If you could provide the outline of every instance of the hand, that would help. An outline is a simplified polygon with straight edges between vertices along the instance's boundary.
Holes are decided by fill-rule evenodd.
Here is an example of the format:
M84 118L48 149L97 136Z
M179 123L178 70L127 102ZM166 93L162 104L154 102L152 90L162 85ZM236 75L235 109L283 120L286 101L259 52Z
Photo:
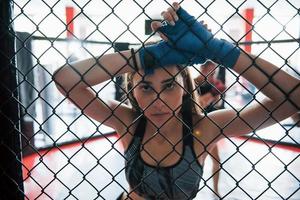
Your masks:
M167 42L167 38L161 34L161 36L164 41L159 42L155 44L149 45L144 46L138 51L141 63L141 66L144 70L146 75L148 74L152 74L156 68L159 68L171 65L186 65L194 63L205 63L206 59L199 56L196 57L195 53L181 50L183 49L177 49L174 45L169 42ZM160 22L152 22L151 25L153 31L157 31L159 27L161 27L164 25ZM168 10L168 14L172 12L175 13L173 9L169 8ZM165 16L163 17L167 20Z
M147 45L139 50L139 55L142 69L144 70L145 75L152 74L156 68L160 68L169 66L170 65L179 65L186 64L190 63L191 58L195 56L191 53L179 51L167 42L166 41L162 41L155 44L149 45Z
M180 7L178 3L174 3L173 6L175 8L169 8L167 12L163 12L163 16L168 23L165 23L158 27L156 30L160 32L162 36L173 48L191 55L191 60L192 64L198 64L203 63L206 59L210 59L227 67L232 68L236 62L240 54L240 50L236 47L225 40L221 40L214 38L212 33L201 23L197 21L194 17L188 14L185 10Z

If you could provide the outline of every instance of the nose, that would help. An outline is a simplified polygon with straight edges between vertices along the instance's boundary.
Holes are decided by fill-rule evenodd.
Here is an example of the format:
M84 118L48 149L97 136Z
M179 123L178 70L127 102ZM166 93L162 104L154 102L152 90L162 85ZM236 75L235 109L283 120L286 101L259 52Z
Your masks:
M157 109L159 110L163 110L164 108L165 106L166 108L166 102L164 102L164 101L161 96L161 95L158 94L156 98L153 102L152 106Z

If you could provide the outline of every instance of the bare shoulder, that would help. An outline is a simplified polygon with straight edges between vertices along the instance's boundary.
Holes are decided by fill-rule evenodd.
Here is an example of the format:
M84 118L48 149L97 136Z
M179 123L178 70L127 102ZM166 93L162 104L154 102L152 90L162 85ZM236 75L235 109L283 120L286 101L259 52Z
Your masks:
M115 100L109 100L106 102L108 107L109 106L111 110L111 116L109 120L110 121L109 126L113 128L119 136L120 137L120 141L124 147L126 149L132 139L134 135L138 120L136 120L137 116L136 112L132 109L132 107L128 105Z
M122 129L123 126L128 126L131 122L133 119L134 113L133 109L129 106L125 104L115 100L108 100L104 103L110 108L111 112L111 115L107 118L110 118L106 120L110 120L110 124L108 125L117 130L120 129ZM106 121L102 122L105 123L105 122Z
M194 136L200 140L204 144L209 144L216 143L216 142L224 137L224 131L229 124L236 118L236 113L234 110L230 109L219 109L221 110L214 111L207 114L202 113L202 114L194 116Z
M214 122L214 121L210 116L203 113L202 114L193 116L193 134L197 141L202 144L205 145L207 145L213 142L214 138L219 134L217 134L219 129L218 128Z
M226 135L228 136L230 135L228 132L227 127L232 125L231 124L238 118L236 110L231 109L221 109L209 113L207 114L201 114L198 118L197 122L194 127L195 127L194 131L198 131L199 135L195 134L196 136L209 143L214 143L221 139Z
M220 111L215 111L208 114L203 113L199 115L194 115L193 118L193 126L194 146L194 150L198 158L199 163L203 165L205 160L206 156L210 154L214 148L217 142L225 136L223 135L222 134L222 128L221 124L226 121L225 115L223 114L219 114L225 112L222 110L218 110ZM227 112L229 111L224 111Z

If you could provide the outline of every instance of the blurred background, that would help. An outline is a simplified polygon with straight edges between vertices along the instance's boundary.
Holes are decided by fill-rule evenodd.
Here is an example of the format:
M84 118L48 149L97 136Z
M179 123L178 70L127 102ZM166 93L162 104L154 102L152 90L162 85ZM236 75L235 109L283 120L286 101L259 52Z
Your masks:
M139 47L142 43L158 39L158 35L152 34L150 24L152 20L161 20L160 14L162 10L168 8L173 1L153 0L154 1L126 0L121 1L115 0L60 0L13 0L13 22L16 34L16 50L18 85L21 111L20 115L23 161L23 175L27 199L97 199L85 196L91 189L90 194L101 194L99 199L110 199L111 195L116 196L126 184L123 167L122 148L115 144L116 139L114 130L88 118L78 109L61 95L56 88L51 77L54 71L67 62L72 62L90 57L97 57L104 54ZM300 52L299 48L300 28L300 0L197 0L181 1L181 5L199 20L204 20L217 38L223 38L239 45L243 50L266 59L295 76L300 77ZM294 182L291 193L283 194L276 190L271 192L282 198L300 199L299 190L299 165L300 131L296 121L290 118L269 128L251 133L248 137L261 141L265 144L282 144L289 148L294 148L291 159L288 163L292 163L294 170L287 171L292 177L281 182L283 187L286 180ZM263 96L256 88L244 79L231 71L225 69L226 89L223 94L225 107L242 107L252 101L259 101ZM93 88L101 98L120 99L120 79L115 78ZM89 180L87 186L77 190L82 181L72 182L72 178L84 176L83 181L87 181L92 174L100 179L94 182ZM246 193L243 197L239 194L224 196L233 199L254 199ZM244 143L238 140L232 143L224 142L223 146L236 148L235 142ZM199 76L199 66L193 66L193 77ZM234 153L229 150L223 157L230 159ZM235 179L228 175L231 184L235 185L239 179ZM225 194L234 194L233 190L224 187ZM101 145L93 143L95 138L103 139ZM86 166L81 168L76 165L73 159L79 159L78 163ZM248 152L255 152L257 148L252 146L248 148ZM280 155L285 155L285 150L276 150ZM209 199L206 195L209 190L202 194L202 198ZM121 180L111 183L112 177ZM267 162L263 171L267 173L268 166ZM104 163L110 163L114 167L107 167ZM246 161L252 157L251 153L246 157ZM256 178L251 179L254 187ZM112 189L108 189L110 184L114 185ZM237 187L243 192L244 187ZM263 151L269 151L267 146ZM279 163L279 173L282 167ZM265 154L261 158L267 159ZM66 146L76 144L78 146ZM210 176L204 178L210 180ZM97 173L98 167L101 172ZM295 172L298 167L298 174ZM256 197L260 196L258 192Z
M60 143L75 140L79 138L108 133L114 131L87 118L72 104L65 100L55 87L50 75L59 67L66 63L86 58L99 56L105 53L137 47L143 42L157 39L157 35L151 35L150 20L160 20L160 12L169 6L173 1L156 0L152 1L111 0L103 1L94 0L60 1L51 0L47 1L37 0L14 0L14 24L17 35L17 51L19 79L21 90L24 124L32 136L31 143L38 147L50 146L53 142ZM259 1L251 0L246 1L236 0L228 2L224 0L212 1L183 1L181 5L200 20L204 20L212 30L216 37L223 38L236 43L240 43L240 47L247 51L272 61L273 63L297 76L300 70L299 40L300 30L300 20L299 11L300 1L296 0L287 1L283 0L274 1L264 0ZM231 72L226 72L226 84L227 88L225 97L232 106L242 106L249 102L256 91L254 87L241 77L237 81L237 76ZM117 93L114 81L109 81L94 88L102 98L115 98ZM195 69L194 76L198 75ZM196 70L199 66L194 66Z

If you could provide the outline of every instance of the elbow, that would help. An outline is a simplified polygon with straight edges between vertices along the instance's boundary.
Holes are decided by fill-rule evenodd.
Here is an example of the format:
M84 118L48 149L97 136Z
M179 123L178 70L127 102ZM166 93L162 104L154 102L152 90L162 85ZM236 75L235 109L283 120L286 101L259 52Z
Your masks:
M58 90L65 96L72 90L72 91L84 89L88 87L82 80L82 75L77 71L69 65L64 65L58 69L53 73L52 78Z
M52 76L52 80L53 80L55 84L57 89L64 95L68 94L67 93L70 89L70 83L68 82L67 73L66 67L65 65L56 70L55 71Z

